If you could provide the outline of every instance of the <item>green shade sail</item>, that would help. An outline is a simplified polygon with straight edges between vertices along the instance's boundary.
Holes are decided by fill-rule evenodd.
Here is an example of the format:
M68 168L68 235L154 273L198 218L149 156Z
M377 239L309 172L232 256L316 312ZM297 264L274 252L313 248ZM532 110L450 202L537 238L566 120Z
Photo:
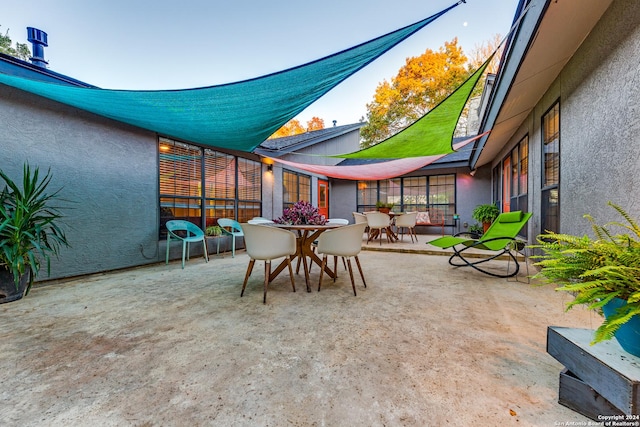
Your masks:
M391 159L428 156L453 153L452 142L455 129L460 116L475 86L493 57L493 53L467 80L439 104L409 126L374 146L353 153L331 156L341 158L382 159Z
M354 47L312 62L283 71L252 79L228 84L186 90L130 91L79 87L33 80L0 73L0 83L23 90L106 117L171 137L214 147L250 152L279 128L331 89L405 39L463 2L462 0L428 18Z

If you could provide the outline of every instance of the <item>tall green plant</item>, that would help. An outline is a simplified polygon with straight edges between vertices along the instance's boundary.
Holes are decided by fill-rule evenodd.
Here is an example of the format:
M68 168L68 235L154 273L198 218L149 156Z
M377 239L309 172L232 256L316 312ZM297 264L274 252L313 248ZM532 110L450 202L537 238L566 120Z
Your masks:
M50 171L40 180L38 167L31 169L27 162L23 168L23 180L21 188L8 177L4 172L0 170L0 177L4 181L5 185L0 194L0 268L3 267L12 273L17 290L19 286L20 277L27 273L31 273L26 293L28 293L34 279L38 275L42 261L46 262L48 274L50 270L50 259L52 255L57 256L62 246L69 246L64 230L58 225L58 221L63 217L58 207L54 203L59 197L60 190L50 193L46 192L52 177Z
M620 326L636 315L640 316L640 229L635 221L619 206L608 202L627 222L611 222L600 227L590 215L583 216L590 222L595 235L595 239L551 232L539 235L537 239L538 244L531 247L541 249L544 255L534 257L541 260L535 264L542 269L536 276L545 278L546 282L561 285L555 290L571 292L576 298L567 305L567 310L577 305L585 304L591 309L601 312L602 307L615 298L626 300L626 305L619 309L614 316L610 316L596 331L593 343L611 339ZM615 234L609 229L613 226L623 230L623 234Z
M500 212L498 207L494 204L483 204L475 207L472 213L472 218L473 218L481 223L491 223L499 216Z

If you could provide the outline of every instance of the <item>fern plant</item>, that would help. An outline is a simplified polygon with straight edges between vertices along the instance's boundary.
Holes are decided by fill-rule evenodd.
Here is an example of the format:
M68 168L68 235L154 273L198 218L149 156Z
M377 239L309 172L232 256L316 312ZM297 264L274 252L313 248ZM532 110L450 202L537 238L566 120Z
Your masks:
M585 304L591 309L602 313L602 308L616 297L626 301L626 305L618 309L614 315L607 317L602 325L596 330L592 344L612 338L619 327L635 316L640 316L640 227L621 207L610 202L608 204L622 216L626 223L615 221L599 226L589 214L584 216L591 224L596 239L549 232L537 236L538 244L530 247L542 250L543 255L533 257L539 260L536 264L542 270L534 277L541 277L548 283L557 284L556 290L571 292L576 298L567 305L567 310L577 305ZM611 227L615 227L623 231L615 234L611 231Z

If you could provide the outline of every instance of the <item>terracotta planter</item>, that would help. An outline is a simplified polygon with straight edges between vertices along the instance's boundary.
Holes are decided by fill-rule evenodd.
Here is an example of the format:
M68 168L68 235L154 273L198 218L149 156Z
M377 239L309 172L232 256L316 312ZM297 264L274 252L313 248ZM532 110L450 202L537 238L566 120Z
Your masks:
M483 231L485 234L491 225L491 223L487 222L483 222Z
M16 289L12 274L3 268L4 269L0 269L0 303L5 303L15 301L20 299L24 296L27 285L29 281L29 274L26 274L21 277L18 288Z
M379 212L389 214L390 212L390 208L378 208L378 210Z

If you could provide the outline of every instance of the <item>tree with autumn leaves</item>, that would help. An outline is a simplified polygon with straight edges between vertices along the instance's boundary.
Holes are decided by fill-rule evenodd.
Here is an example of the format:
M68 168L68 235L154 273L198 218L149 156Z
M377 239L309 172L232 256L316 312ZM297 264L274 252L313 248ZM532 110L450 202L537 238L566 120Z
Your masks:
M324 129L324 120L320 118L314 116L311 120L307 121L307 124L306 128L302 126L300 122L296 119L291 120L284 125L268 138L271 139L278 138L282 137L291 136L303 133L316 130Z
M383 80L376 89L372 102L367 104L366 125L361 128L362 147L365 148L375 144L397 133L420 118L437 105L466 80L489 56L500 45L500 35L495 35L494 39L477 47L472 54L472 58L470 62L455 38L436 51L428 49L420 56L407 58L405 64L391 81ZM493 72L497 67L497 54L488 69ZM482 89L484 79L474 89L474 94L479 94Z
M384 80L377 87L372 101L366 105L367 111L366 124L360 129L362 148L373 145L397 133L420 118L437 105L465 81L499 46L502 37L496 33L493 38L474 48L469 58L465 55L456 38L446 43L436 51L428 49L420 56L407 58L405 64L391 81ZM314 116L304 128L297 119L291 120L269 138L275 138L294 135L324 128L324 121ZM499 54L494 56L486 71L493 74L497 71ZM471 96L480 95L484 85L484 76L476 86ZM463 125L467 113L463 113Z

